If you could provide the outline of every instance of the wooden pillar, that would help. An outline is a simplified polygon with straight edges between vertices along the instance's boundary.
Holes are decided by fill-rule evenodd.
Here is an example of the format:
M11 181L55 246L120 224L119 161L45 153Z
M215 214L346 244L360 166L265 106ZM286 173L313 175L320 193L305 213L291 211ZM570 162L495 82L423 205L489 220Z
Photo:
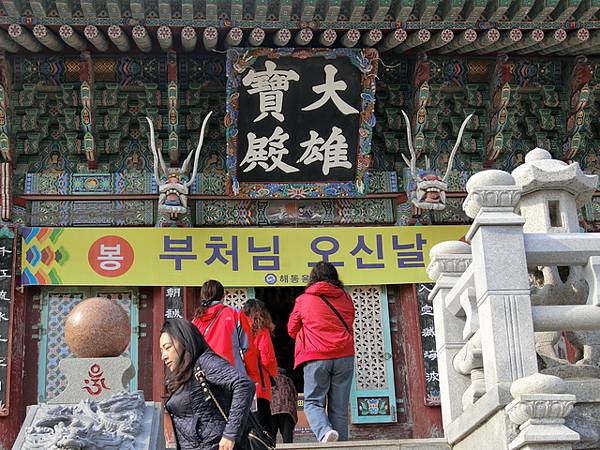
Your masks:
M0 354L0 403L0 448L10 448L19 431L25 416L25 410L26 400L23 393L27 391L23 377L24 369L24 361L23 352L26 329L25 322L25 299L23 293L16 289L16 282L15 275L17 250L16 246L17 236L14 227L6 225L0 228L0 291Z
M419 319L419 308L414 284L401 286L400 298L402 314L404 335L403 345L407 374L407 412L409 416L409 420L413 425L412 438L425 438L443 435L442 426L441 408L437 406L429 406L425 405L426 392L424 366L423 361L424 356L421 341L421 329Z
M97 166L97 158L96 143L94 133L93 112L93 97L94 85L93 62L89 52L82 52L80 60L80 65L79 78L81 82L80 91L80 98L82 106L81 113L81 127L84 134L82 148L85 154L90 169L95 169Z

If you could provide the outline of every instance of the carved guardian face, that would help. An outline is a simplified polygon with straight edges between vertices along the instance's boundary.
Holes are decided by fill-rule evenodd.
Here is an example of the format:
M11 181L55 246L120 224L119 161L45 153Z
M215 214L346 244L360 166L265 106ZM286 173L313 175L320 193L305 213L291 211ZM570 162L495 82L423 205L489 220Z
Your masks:
M178 171L180 169L176 169L170 171L166 177L162 179L159 188L159 193L164 195L162 202L159 202L159 208L163 205L174 207L182 207L185 203L185 197L188 193L188 189L185 184L188 177Z
M427 174L419 177L416 181L416 186L415 190L411 192L411 199L413 204L420 209L433 210L443 210L446 205L446 193L449 186L439 176L432 174Z

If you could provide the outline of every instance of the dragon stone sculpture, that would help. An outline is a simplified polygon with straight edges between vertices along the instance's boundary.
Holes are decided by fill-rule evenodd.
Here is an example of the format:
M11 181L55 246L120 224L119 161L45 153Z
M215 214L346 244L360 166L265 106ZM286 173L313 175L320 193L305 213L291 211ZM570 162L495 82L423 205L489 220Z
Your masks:
M167 167L163 159L161 152L156 148L153 123L150 118L146 117L150 128L150 145L153 155L154 176L158 185L159 193L158 209L159 213L165 213L169 215L172 220L176 220L180 214L184 214L188 211L187 206L187 197L189 193L189 188L193 183L197 173L200 153L204 138L205 129L212 112L209 112L204 119L202 126L198 144L194 152L190 152L180 168L176 167ZM193 155L194 161L192 173L189 176L189 167Z
M418 171L416 167L417 158L418 158L413 145L411 128L409 119L406 113L402 111L406 125L408 145L411 156L410 162L404 154L402 157L410 170L414 184L414 188L411 187L409 194L412 203L416 208L426 210L443 210L446 206L446 193L448 189L447 179L450 173L455 155L460 145L463 133L473 114L470 114L463 122L460 128L457 140L451 152L448 162L448 166L445 175L441 177L435 174L431 173L429 161L426 156L426 167L425 171Z
M27 430L27 435L22 448L28 450L73 450L77 449L98 450L131 450L135 449L136 438L141 431L145 405L143 394L140 390L132 393L120 392L108 399L100 402L86 399L75 405L68 405L44 406L43 416L36 420Z

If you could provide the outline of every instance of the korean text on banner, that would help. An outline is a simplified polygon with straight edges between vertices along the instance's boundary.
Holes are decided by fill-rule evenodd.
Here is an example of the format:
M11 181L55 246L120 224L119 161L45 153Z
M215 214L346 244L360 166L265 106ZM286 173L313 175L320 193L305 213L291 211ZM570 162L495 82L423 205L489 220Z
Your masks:
M311 267L318 261L328 261L336 266L343 281L348 285L417 283L430 281L425 271L431 247L443 241L460 239L468 228L464 226L422 226L415 227L258 228L190 228L184 229L162 228L23 228L22 279L24 285L183 286L198 286L208 279L217 279L227 286L289 286L306 284Z

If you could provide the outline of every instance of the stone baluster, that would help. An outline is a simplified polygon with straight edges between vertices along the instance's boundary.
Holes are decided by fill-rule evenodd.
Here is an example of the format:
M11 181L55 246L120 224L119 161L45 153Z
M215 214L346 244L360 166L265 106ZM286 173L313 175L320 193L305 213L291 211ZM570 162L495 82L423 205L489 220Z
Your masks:
M565 418L573 409L576 399L575 395L566 394L566 383L561 378L537 373L531 376L520 379L511 386L510 391L514 400L504 408L510 420L519 427L520 432L508 445L508 450L569 450L573 449L573 444L580 441L580 435L565 425Z
M472 264L479 321L486 390L494 388L505 390L514 380L536 373L537 369L529 283L523 232L524 219L514 212L522 191L511 174L497 170L487 170L473 175L466 184L468 194L463 206L464 212L475 220L465 237L471 242L473 260Z
M453 363L454 357L464 345L465 341L462 336L465 321L451 313L445 305L445 298L471 262L471 250L469 245L455 240L438 244L430 250L430 262L427 268L428 276L437 283L428 297L433 303L436 338L436 344L442 411L442 416L444 428L462 414L462 403L461 396L469 386L469 379L454 370Z
M462 348L458 353L453 360L453 367L459 373L470 377L471 381L469 386L464 392L462 398L462 406L464 411L486 393L485 385L484 372L481 344L481 335L477 332Z

